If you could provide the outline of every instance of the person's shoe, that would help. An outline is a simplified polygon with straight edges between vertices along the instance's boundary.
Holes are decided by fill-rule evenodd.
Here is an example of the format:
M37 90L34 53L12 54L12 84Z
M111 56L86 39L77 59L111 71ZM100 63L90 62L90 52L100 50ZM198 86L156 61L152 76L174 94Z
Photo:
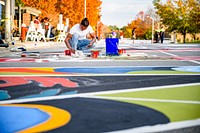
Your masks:
M71 56L75 58L79 58L79 55L77 51L76 50L75 54L71 53Z
M82 50L77 50L77 52L80 58L81 57L85 57L85 56Z

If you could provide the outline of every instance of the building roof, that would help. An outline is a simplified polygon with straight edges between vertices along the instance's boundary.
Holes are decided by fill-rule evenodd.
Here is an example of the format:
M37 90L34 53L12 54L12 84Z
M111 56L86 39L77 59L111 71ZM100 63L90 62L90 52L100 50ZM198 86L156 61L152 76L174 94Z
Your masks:
M36 9L32 7L23 6L25 7L21 7L22 12L25 13L29 13L33 15L37 16L42 13L41 12L41 11ZM16 6L15 9L18 9ZM18 12L18 10L15 11Z
M37 16L42 13L41 12L41 11L31 7L28 7L24 6L26 7L21 7L21 9L26 11L26 12L34 15Z

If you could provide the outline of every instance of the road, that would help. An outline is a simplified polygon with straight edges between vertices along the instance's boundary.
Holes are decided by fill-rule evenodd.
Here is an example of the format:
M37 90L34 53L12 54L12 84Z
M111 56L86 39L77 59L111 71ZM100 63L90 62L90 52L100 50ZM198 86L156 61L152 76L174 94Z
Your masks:
M49 47L34 48L19 52L9 52L5 54L1 54L0 63L0 69L1 73L0 78L0 109L5 113L1 113L0 118L1 123L0 127L2 131L9 132L23 131L26 132L74 132L97 132L142 132L182 132L187 131L196 132L200 131L199 115L191 116L184 118L178 116L180 108L179 109L180 102L184 102L189 101L197 105L194 107L187 104L183 105L188 115L188 111L197 111L200 103L198 90L200 81L200 45L190 44L150 44L143 41L133 44L129 41L119 46L127 51L119 56L105 56L105 43L102 41L97 44L97 49L101 49L101 53L96 59L88 56L83 58L73 58L65 55L64 52L66 48L63 43L58 43ZM142 100L147 97L148 92L157 95L146 101L153 100L158 100L156 97L162 94L161 90L165 90L162 87L167 88L163 94L167 96L167 101L160 111L158 109L161 105L153 107L145 103L145 105L127 102L119 102L119 100L111 100L104 98L98 98L98 95L107 94L117 96L115 94L119 93L124 97L128 96L125 92L131 92L131 98L135 98L135 90ZM187 86L193 87L189 91L193 97L198 97L191 101L189 93L185 93ZM166 107L172 108L169 110L176 110L175 116L168 114ZM168 106L168 102L172 102L172 100L177 100L178 105ZM177 91L170 94L168 88L175 87ZM147 93L144 98L139 95L142 90ZM9 123L13 121L10 126L6 126L5 122ZM21 116L21 121L15 117ZM177 94L172 99L173 94ZM38 127L38 123L43 123ZM145 126L150 126L147 130ZM25 119L29 116L29 120ZM58 123L53 125L50 123ZM155 92L158 89L159 93ZM12 113L14 109L16 112Z

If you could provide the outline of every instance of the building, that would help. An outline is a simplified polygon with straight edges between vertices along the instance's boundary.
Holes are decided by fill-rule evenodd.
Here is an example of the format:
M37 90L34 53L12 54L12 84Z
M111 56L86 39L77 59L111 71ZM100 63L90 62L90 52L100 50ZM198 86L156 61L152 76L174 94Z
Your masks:
M33 21L37 15L38 17L40 13L41 15L41 11L38 10L34 8L30 7L15 7L15 11L14 13L16 14L12 15L11 13L10 17L11 15L10 26L11 28L9 29L11 30L10 32L11 34L11 31L15 30L19 31L20 34L21 32L21 24L23 23L27 26L29 26L31 21ZM4 17L5 11L5 4L4 0L0 0L0 8L1 6L0 15L0 25L1 29L0 27L2 33L2 37L4 37L4 31L6 30L4 24L5 26L5 21Z
M39 16L40 13L41 15L41 11L38 10L34 8L30 7L21 7L21 23L23 23L28 26L29 26L31 21L32 21L37 17L35 16ZM17 6L15 9L15 20L14 18L15 26L16 24L19 28L19 16L20 18L19 13L19 9Z
M176 39L175 37L173 31L171 34L171 42L174 42L174 39L176 43L183 43L183 35L179 34L181 33L177 34L176 35ZM191 34L186 34L186 39L185 37L186 41L185 39L186 42L190 42L194 41L194 36ZM196 40L200 40L200 33L196 34L195 35Z

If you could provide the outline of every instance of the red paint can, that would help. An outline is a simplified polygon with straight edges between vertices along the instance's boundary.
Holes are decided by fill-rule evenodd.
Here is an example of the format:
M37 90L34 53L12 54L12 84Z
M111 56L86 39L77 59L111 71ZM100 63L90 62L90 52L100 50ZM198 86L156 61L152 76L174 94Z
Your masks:
M126 53L126 51L127 50L123 49L123 53Z
M92 57L93 58L97 58L99 54L99 51L91 51Z
M26 54L21 54L21 57L26 57Z
M123 54L124 52L124 50L122 49L118 49L118 54Z
M69 50L65 50L65 55L67 55L71 56L71 51Z

